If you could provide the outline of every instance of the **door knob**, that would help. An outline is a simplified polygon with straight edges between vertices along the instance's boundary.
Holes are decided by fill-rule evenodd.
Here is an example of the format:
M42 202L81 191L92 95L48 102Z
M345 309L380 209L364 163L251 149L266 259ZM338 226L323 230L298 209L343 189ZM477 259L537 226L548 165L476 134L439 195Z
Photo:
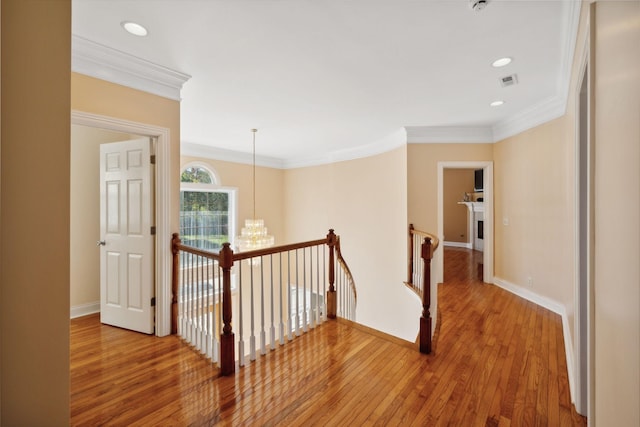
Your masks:
M103 240L99 240L96 242L97 246L105 246L106 244L107 243Z

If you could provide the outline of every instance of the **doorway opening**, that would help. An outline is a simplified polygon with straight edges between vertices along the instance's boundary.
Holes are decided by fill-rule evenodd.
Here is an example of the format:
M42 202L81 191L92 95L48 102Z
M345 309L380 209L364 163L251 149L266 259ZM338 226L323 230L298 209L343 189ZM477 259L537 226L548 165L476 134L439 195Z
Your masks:
M493 279L493 259L494 255L493 250L493 226L493 162L489 161L448 161L443 162L438 162L438 187L437 201L438 207L437 232L440 239L446 238L444 230L445 214L444 204L445 196L444 186L445 175L444 171L447 169L463 169L482 170L483 178L482 206L483 210L482 225L472 224L475 230L473 234L482 233L482 280L487 283L492 283ZM437 267L437 283L444 283L444 251L438 251L434 256ZM477 230L479 226L482 230Z
M153 204L156 230L154 263L153 274L155 278L155 335L160 336L169 335L171 330L171 274L172 258L170 250L171 230L170 226L171 214L170 198L171 176L170 172L171 156L169 133L168 129L105 116L76 111L72 111L71 118L71 124L113 133L146 137L155 141L155 168L156 172L153 186L155 191L155 200ZM75 317L73 309L76 309L75 315L87 314L93 311L92 307L95 301L89 301L89 306L72 307L71 315ZM71 267L73 276L74 261L72 256ZM99 188L96 180L95 190L97 193ZM85 237L95 240L93 235ZM95 237L100 232L96 228ZM72 222L77 219L72 215Z

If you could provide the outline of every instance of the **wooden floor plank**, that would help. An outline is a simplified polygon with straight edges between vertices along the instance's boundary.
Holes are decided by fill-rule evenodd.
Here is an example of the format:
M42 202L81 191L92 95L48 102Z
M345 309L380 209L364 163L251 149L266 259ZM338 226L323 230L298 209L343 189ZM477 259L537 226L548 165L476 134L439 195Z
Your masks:
M229 377L220 377L218 368L176 337L157 338L99 324L98 315L71 320L71 421L74 426L118 425L282 425L476 425L480 426L555 425L586 426L586 420L575 413L570 402L561 322L559 316L496 287L477 280L478 263L482 260L481 252L445 247L445 283L439 285L439 316L438 335L432 355L420 355L415 345L345 321L330 321L261 356Z

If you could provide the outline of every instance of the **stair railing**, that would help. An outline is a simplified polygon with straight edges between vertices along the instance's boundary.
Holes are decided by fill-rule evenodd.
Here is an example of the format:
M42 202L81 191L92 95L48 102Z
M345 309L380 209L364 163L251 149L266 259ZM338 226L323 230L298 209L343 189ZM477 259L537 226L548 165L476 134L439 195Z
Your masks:
M355 286L352 275L341 254L338 236L330 229L329 234L323 239L251 251L234 253L229 243L225 243L219 253L205 251L182 244L177 233L173 235L172 332L178 334L202 354L220 365L221 375L229 375L235 372L235 363L244 366L247 358L255 361L257 353L263 354L276 348L276 343L282 345L330 318L338 316L355 320ZM232 318L237 326L232 329Z
M431 353L432 347L432 328L431 305L431 262L433 255L439 244L439 239L433 234L415 229L412 223L410 224L408 238L408 278L405 284L417 294L421 298L423 310L420 319L420 325L419 340L420 352L427 354Z
M335 249L338 265L336 269L336 280L338 284L337 287L340 293L338 300L340 302L337 307L337 316L353 321L357 320L356 319L357 293L354 280L351 271L342 255L340 243L340 237L336 235Z

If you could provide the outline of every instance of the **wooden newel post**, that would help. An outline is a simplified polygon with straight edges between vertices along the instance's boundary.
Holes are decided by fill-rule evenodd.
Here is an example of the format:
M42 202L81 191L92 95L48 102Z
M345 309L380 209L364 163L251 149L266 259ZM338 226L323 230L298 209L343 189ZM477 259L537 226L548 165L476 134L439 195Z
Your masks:
M422 251L421 256L423 260L424 267L423 278L423 308L422 315L420 319L420 352L427 354L431 353L432 341L432 321L430 312L431 292L431 261L433 254L431 238L425 237L422 247Z
M337 237L334 233L334 229L330 229L327 238L327 244L329 247L329 265L328 269L329 285L329 289L327 292L327 318L336 319L337 309L337 295L335 287L335 248Z
M235 342L231 324L232 316L231 270L233 263L233 251L230 247L230 243L224 243L220 253L220 263L223 273L223 292L222 311L223 327L220 339L220 361L221 375L226 376L233 374L235 371L235 357L234 346Z
M178 297L179 275L179 269L180 265L179 258L179 247L181 240L178 233L172 233L172 250L173 258L172 281L172 290L171 313L171 334L178 334Z

